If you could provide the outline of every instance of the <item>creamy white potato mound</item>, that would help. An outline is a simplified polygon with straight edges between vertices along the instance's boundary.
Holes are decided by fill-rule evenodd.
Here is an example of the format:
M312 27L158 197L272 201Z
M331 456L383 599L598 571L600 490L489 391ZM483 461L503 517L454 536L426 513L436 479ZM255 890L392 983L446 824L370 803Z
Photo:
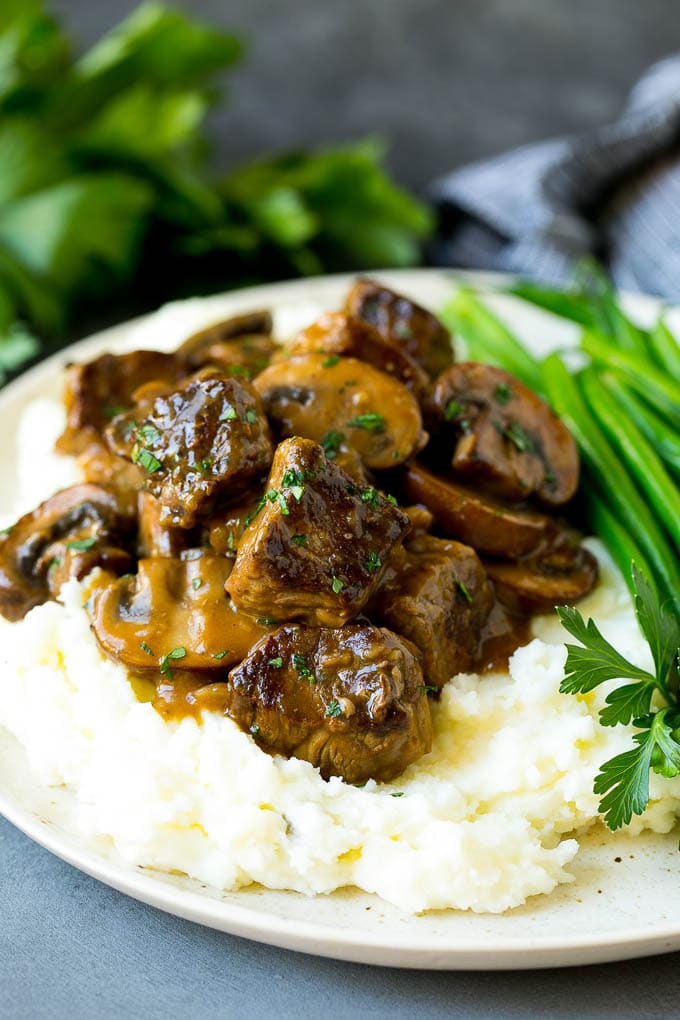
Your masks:
M228 719L206 713L200 725L190 718L167 724L148 704L137 701L123 668L101 655L88 627L85 585L69 581L60 602L37 607L19 624L0 624L0 721L21 741L42 783L69 785L78 799L78 825L84 834L109 837L122 857L135 864L178 870L211 885L231 890L254 882L313 895L352 885L376 894L410 913L441 907L500 913L573 878L567 867L578 851L577 835L597 820L597 800L591 788L600 762L630 746L629 728L602 729L596 718L603 694L579 698L558 693L565 657L561 627L549 617L535 619L535 639L512 656L509 675L457 675L432 707L435 735L433 749L392 784L352 787L335 778L326 783L309 763L270 757ZM602 565L602 582L581 608L632 661L649 665L649 651L638 631L625 585L597 541L589 542ZM668 832L680 810L680 781L652 778L652 805L634 828ZM56 479L46 414L28 413L41 424L39 437L24 423L20 441L31 444L32 475ZM49 421L57 432L62 422L53 407ZM64 484L73 482L66 462Z

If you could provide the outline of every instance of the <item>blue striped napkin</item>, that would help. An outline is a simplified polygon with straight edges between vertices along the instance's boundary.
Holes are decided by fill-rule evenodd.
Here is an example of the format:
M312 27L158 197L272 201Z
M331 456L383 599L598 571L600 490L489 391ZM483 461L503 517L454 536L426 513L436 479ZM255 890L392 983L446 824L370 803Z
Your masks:
M429 191L440 217L440 231L430 253L430 261L439 264L506 271L549 282L569 281L577 259L588 253L604 261L617 287L657 294L670 299L680 298L680 55L656 63L635 86L625 109L617 122L582 134L523 147L491 159L464 167L436 181Z

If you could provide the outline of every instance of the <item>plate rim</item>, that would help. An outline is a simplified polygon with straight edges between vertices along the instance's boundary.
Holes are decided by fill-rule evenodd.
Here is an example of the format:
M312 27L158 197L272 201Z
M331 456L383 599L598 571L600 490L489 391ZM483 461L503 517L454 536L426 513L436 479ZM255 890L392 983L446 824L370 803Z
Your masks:
M462 943L439 936L405 933L395 937L390 931L358 932L351 928L333 928L321 923L288 918L206 897L194 890L174 887L155 879L153 870L132 865L121 857L111 860L89 847L73 849L68 841L88 838L78 833L66 833L66 844L60 836L60 828L40 818L31 808L14 802L0 784L0 814L23 833L67 863L123 893L166 912L226 932L268 944L330 958L387 966L450 970L533 969L539 967L570 966L640 957L680 949L680 920L654 928L626 928L621 933L607 932L584 938L582 934L508 937L476 935ZM73 358L120 336L121 330L141 326L157 313L152 311L98 331L45 358L4 387L0 394L0 415L5 402L16 400L50 377ZM236 307L252 303L275 303L282 291L294 298L296 289L304 293L300 300L313 300L313 292L343 285L357 278L357 273L340 273L251 286L189 300L233 302ZM435 268L377 270L369 274L398 288L424 279L454 282L459 279L476 286L495 288L514 279L509 274ZM642 306L659 307L662 302L650 295L628 294L628 298Z

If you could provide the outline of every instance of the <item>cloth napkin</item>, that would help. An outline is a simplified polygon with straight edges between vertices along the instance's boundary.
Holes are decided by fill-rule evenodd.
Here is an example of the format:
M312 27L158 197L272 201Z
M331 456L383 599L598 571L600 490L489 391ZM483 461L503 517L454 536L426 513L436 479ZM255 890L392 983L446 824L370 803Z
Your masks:
M569 282L579 258L589 253L604 261L617 287L657 294L670 299L680 300L680 54L653 65L633 89L626 107L617 122L579 135L528 145L489 160L465 166L434 182L429 193L439 213L440 229L429 256L435 264L505 271L548 282Z

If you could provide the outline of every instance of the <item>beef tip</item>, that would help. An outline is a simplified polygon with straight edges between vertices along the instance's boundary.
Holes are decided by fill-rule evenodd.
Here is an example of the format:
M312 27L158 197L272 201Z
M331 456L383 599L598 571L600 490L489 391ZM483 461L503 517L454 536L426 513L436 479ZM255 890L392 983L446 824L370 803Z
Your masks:
M122 573L131 569L133 561L128 549L133 543L135 517L119 508L115 492L90 484L82 484L58 492L22 518L0 537L0 614L12 621L20 620L31 608L56 596L65 582L71 578L82 579L96 567L115 573Z
M106 427L113 417L129 409L133 402L133 393L143 384L153 380L172 385L185 375L184 365L175 355L154 351L139 350L123 355L105 354L88 363L69 365L66 374L65 402L67 414L67 427L57 442L57 449L63 454L79 454L94 439L101 439Z
M177 354L185 363L188 370L193 371L208 366L218 367L224 374L252 378L270 363L277 347L271 336L272 324L271 314L264 311L235 317L202 330L192 336L179 347Z
M163 524L161 520L161 505L155 497L146 491L139 491L138 496L138 528L137 553L140 558L146 558L154 556L175 558L180 556L182 552L192 547L192 531L175 526Z
M533 495L547 506L557 506L569 500L576 491L579 475L579 459L576 444L566 427L555 415L551 408L527 387L504 370L489 365L469 362L454 365L441 374L436 381L431 396L432 407L439 421L456 437L452 463L455 474L480 482L500 498L518 501Z
M225 594L224 586L231 569L231 561L202 550L189 550L181 559L156 557L140 560L137 573L95 587L88 604L94 633L103 652L133 669L159 672L170 680L175 667L184 670L226 671L229 667L241 661L255 642L268 632L268 627L238 612Z
M278 359L314 353L327 355L327 360L340 356L352 357L369 363L387 374L397 378L420 398L429 386L429 378L426 372L408 352L405 347L382 335L369 322L338 312L331 312L323 315L288 344Z
M346 310L348 314L364 320L374 326L383 337L392 342L400 344L414 360L420 364L431 377L435 377L453 363L453 348L450 333L436 316L409 299L376 282L366 279L359 279L351 289L346 300Z
M514 563L489 561L485 564L488 575L493 581L499 600L512 611L528 613L549 612L559 605L575 603L591 591L598 579L598 566L596 558L567 531L557 527L554 535L539 551Z
M210 370L205 370L184 383L177 389L142 404L115 419L106 431L107 441L114 452L129 459L143 469L146 487L161 503L161 523L191 528L219 504L237 500L259 475L263 474L271 464L272 449L268 426L259 397L247 381L224 377Z
M328 446L329 442L345 442L359 453L365 465L373 469L389 469L405 461L423 447L427 439L417 401L401 382L357 358L330 359L323 354L308 354L272 365L256 378L254 385L261 396L268 416L281 437L302 436Z
M505 505L489 496L482 495L458 483L434 474L417 462L407 465L404 487L409 499L425 505L431 512L443 533L491 556L514 559L539 548L552 527L551 517L533 511Z
M409 530L409 518L373 487L358 488L349 476L327 459L321 446L309 440L296 438L281 442L275 454L265 494L241 540L234 567L226 587L237 606L244 611L282 621L294 620L326 626L340 626L360 612L378 585L390 553Z
M479 558L472 548L454 541L421 534L407 543L404 556L388 568L385 581L375 596L370 613L375 612L377 621L409 640L420 650L426 685L440 688L455 674L471 670L477 658L482 630L494 604L493 592Z
M431 718L420 666L411 646L390 631L367 625L351 625L338 629L287 625L258 643L246 659L228 675L226 713L268 753L300 758L318 767L324 779L340 775L347 783L363 783L370 779L389 782L431 748Z

